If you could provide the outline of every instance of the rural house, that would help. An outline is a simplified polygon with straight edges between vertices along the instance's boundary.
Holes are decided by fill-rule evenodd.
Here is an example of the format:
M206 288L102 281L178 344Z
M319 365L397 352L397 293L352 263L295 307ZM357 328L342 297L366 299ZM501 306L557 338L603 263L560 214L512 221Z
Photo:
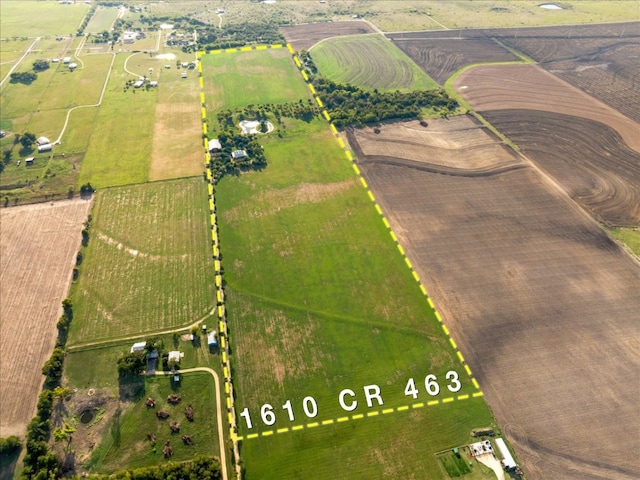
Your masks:
M231 155L233 159L238 159L247 157L247 154L245 150L236 150L232 152Z
M210 153L217 153L221 151L222 147L220 141L217 139L210 139L208 142L208 148Z

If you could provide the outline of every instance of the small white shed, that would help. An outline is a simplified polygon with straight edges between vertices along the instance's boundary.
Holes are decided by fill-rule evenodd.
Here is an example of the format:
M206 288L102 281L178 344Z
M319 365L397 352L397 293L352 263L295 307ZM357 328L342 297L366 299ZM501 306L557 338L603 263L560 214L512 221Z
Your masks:
M147 342L143 341L141 342L134 343L132 347L131 348L131 353L144 351Z

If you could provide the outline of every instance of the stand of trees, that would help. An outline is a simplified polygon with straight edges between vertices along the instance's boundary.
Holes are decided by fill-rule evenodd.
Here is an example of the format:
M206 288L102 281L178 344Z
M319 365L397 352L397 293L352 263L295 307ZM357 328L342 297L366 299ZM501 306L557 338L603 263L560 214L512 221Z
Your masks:
M245 135L228 131L223 131L218 137L222 147L222 151L211 155L210 164L214 181L218 181L225 174L231 174L238 175L241 171L252 170L258 170L266 167L267 163L263 148L259 143L257 139L257 135ZM244 150L247 154L244 158L233 159L230 154L236 150Z
M37 74L33 72L12 72L10 75L10 83L22 83L28 85L37 79Z

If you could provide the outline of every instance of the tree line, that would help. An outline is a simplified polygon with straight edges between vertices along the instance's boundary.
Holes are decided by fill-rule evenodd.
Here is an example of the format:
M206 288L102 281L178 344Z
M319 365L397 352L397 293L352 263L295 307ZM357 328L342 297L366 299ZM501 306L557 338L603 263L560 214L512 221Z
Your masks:
M398 90L391 92L382 92L377 89L366 89L352 84L335 82L321 75L308 52L302 51L299 56L302 62L304 70L310 78L315 89L331 116L333 122L337 128L348 126L359 126L378 123L386 120L403 119L421 119L423 109L431 109L439 112L444 117L458 108L459 104L442 89L419 91L402 92Z

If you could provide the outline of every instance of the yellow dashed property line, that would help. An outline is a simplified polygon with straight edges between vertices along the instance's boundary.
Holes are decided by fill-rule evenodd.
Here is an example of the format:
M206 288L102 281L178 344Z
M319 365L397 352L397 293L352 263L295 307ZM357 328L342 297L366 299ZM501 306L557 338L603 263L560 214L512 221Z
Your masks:
M340 148L344 149L345 148L345 144L342 138L340 137L338 137L338 143L340 147Z
M294 54L294 51L292 47L288 42L286 45L286 46L288 50L291 54Z
M353 157L350 151L346 150L345 149L345 154L348 160L351 162L353 161ZM354 165L355 167L355 162Z
M329 115L327 111L328 110L323 110L322 113L326 120L329 121L331 120Z
M383 222L387 228L391 228L390 227L389 223L385 217L382 217Z
M367 192L369 197L371 200L371 201L375 202L375 198L371 191L369 189Z
M314 87L311 83L308 83L309 90L310 90L312 94L316 95L316 91ZM307 74L304 71L300 72L304 74L303 77Z
M338 132L334 124L332 122L330 125L330 129L334 135L338 135Z
M357 165L355 164L356 163L352 164L352 166L356 174L359 175L360 173L360 171Z
M324 105L320 98L316 96L315 98L317 103L321 108L325 106Z
M455 349L453 350L457 350L457 345L455 341L452 337L449 337L449 341L452 346Z
M241 437L233 436L237 440L250 439L269 436L276 434L296 431L341 423L384 415L396 412L404 412L413 409L417 409L455 402L483 396L482 392L476 392L471 395L467 394L460 395L456 397L447 397L441 400L431 400L426 403L422 402L414 403L410 405L402 405L395 408L389 408L381 410L373 410L369 412L360 414L354 414L350 416L345 416L318 422L313 422L306 424L300 424L290 427L286 427L275 430L271 430L260 433L254 433L246 435L246 437Z
M366 188L368 187L368 186L364 178L362 177L360 177L360 181L362 185Z

